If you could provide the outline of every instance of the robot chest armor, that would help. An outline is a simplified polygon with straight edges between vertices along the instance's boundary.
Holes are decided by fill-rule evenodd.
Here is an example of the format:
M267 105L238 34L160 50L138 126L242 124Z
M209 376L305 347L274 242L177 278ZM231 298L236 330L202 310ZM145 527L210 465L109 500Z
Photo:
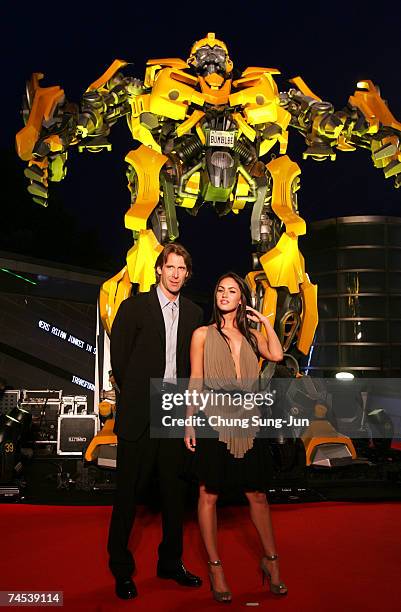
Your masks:
M275 123L280 117L280 111L277 88L270 74L264 73L246 76L233 83L233 87L238 90L231 93L231 82L227 81L220 90L205 89L198 91L199 79L182 70L174 68L164 68L158 74L154 82L149 98L149 111L157 115L178 121L184 121L188 115L189 107L205 108L208 104L222 108L235 107L249 125L255 125L263 123Z

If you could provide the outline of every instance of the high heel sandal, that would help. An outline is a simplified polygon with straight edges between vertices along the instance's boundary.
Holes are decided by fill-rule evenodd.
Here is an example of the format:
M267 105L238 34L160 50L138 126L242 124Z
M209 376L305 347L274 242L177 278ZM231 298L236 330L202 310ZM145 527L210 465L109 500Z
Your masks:
M232 593L229 591L225 591L221 592L217 591L213 588L213 579L212 581L213 574L209 571L209 576L210 586L212 593L213 597L217 602L226 603L231 603L232 599ZM211 561L209 559L208 564L210 567L214 566L222 566L221 560Z
M264 564L264 560L275 561L279 558L278 554L271 555L266 555L261 559L260 565L262 573L262 584L264 585L266 577L268 579L270 587L271 592L277 595L283 596L287 595L288 591L287 586L282 581L278 584L272 583L271 575L269 571Z

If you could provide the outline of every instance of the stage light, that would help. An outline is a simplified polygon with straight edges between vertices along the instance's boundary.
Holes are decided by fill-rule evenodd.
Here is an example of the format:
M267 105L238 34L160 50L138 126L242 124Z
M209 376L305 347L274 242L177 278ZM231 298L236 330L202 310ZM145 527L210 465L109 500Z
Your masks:
M350 380L354 379L354 374L350 373L352 372L340 371L342 372L338 372L335 374L335 378L339 380Z

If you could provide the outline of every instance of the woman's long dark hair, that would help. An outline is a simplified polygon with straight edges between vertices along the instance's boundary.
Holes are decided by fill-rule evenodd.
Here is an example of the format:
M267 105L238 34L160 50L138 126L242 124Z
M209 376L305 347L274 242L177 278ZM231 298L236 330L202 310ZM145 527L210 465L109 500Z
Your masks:
M234 272L230 271L222 275L217 282L214 291L214 295L213 312L210 324L216 324L217 329L230 347L229 342L227 337L223 330L223 325L224 321L221 312L217 306L217 290L223 280L227 278L231 278L238 284L241 294L241 298L236 315L236 323L237 327L241 333L246 339L251 346L257 356L259 356L257 341L249 326L246 307L247 305L251 306L251 296L249 288L243 279Z

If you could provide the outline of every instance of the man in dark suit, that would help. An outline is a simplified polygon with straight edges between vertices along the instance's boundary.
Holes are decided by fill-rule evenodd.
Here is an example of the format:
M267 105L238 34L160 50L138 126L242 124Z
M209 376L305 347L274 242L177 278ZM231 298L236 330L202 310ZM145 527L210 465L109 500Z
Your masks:
M190 374L190 363L189 352L192 333L202 322L202 310L180 294L180 290L191 274L192 268L190 254L179 244L168 244L159 255L155 267L159 282L150 292L130 297L121 304L112 327L111 340L111 359L113 375L120 390L114 430L118 437L117 456L117 486L108 539L109 566L116 580L116 594L125 600L135 597L137 592L131 577L136 565L128 546L129 537L134 521L138 491L148 482L152 472L157 469L160 484L163 536L158 551L157 575L161 578L171 579L185 586L201 586L201 580L186 570L182 562L184 497L185 484L178 476L184 450L182 439L152 439L149 434L150 414L150 378L162 379L171 383L181 378L188 378Z

